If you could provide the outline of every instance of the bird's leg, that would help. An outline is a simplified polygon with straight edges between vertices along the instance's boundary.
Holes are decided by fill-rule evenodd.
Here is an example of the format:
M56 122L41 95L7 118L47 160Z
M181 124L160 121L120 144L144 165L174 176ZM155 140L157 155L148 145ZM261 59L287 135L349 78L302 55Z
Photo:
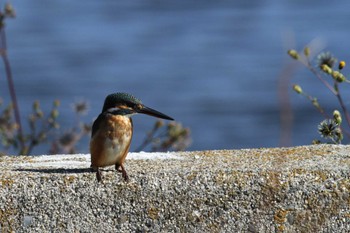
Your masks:
M102 179L101 172L98 167L96 170L96 177L98 182L102 182L103 184Z
M129 178L125 169L123 165L116 164L115 167L117 171L122 173L122 177L123 177L125 181L129 181Z
M129 181L129 178L127 174L126 170L125 170L123 165L121 165L122 173L122 177L123 177L125 181Z
M91 168L93 172L96 172L96 177L98 182L102 182L103 184L102 179L102 177L101 172L98 167L93 167L91 164Z

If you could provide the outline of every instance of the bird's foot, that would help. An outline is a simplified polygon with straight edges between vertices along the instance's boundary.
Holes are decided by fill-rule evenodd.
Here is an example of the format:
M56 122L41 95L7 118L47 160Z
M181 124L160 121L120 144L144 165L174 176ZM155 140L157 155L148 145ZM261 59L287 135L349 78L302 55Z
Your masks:
M97 181L103 183L102 178L101 172L98 167L93 167L91 166L92 171L95 172L96 172L96 177Z
M129 180L129 178L125 169L123 165L119 165L117 163L115 167L117 171L122 173L122 176L127 183Z
M121 165L116 164L115 167L115 168L118 172L122 172L123 170L121 166Z

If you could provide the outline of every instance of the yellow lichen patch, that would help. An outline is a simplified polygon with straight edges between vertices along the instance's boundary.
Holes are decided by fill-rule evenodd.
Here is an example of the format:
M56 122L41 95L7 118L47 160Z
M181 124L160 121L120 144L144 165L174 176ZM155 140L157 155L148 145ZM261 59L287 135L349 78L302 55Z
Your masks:
M191 154L196 155L207 157L218 156L218 155L223 156L223 155L226 156L228 151L222 150L205 150L203 151L199 151L191 152ZM232 152L229 153L232 154Z
M212 156L216 154L212 152L214 151L202 151L201 150L200 155L205 156Z
M8 179L4 178L6 179L1 179L1 183L3 187L7 186L8 187L13 185L14 181L15 180L10 179L6 178Z
M285 189L288 188L290 180L282 177L281 173L273 171L268 171L261 174L261 176L265 178L265 183L262 187L262 191L266 191L268 190L272 194L276 194L280 193L281 189Z
M148 208L147 212L149 217L154 220L158 218L159 216L159 209L155 207L151 206L153 207Z
M315 176L315 180L322 182L326 181L329 177L329 174L326 172L319 170L315 170L317 171L311 171L310 173Z
M326 190L321 192L309 194L304 201L305 205L305 209L300 211L295 211L295 224L301 232L307 230L311 232L312 231L318 232L323 224L329 219L333 216L338 216L344 206L344 201L339 197L339 193L336 191L330 191Z
M285 228L285 225L284 225L287 220L287 218L286 217L289 211L284 209L279 209L275 212L274 216L274 220L277 225L278 232L283 232Z
M279 233L282 232L280 233L285 232L285 225L283 224L277 226L277 231L275 232Z
M64 179L65 184L68 185L72 183L73 183L76 178L76 176L72 175L67 175L69 176L65 176Z
M18 212L17 209L10 207L6 209L6 206L5 209L0 209L0 228L2 231L3 232L14 232L14 226L17 213Z
M344 178L340 180L338 184L339 189L345 191L349 192L350 190L350 179L348 179Z
M265 149L261 151L260 152L264 154L268 154L270 156L282 156L298 160L299 159L303 159L308 158L314 156L323 156L328 155L334 153L334 149L332 148L327 149L323 147L317 147L316 146L307 148L303 147L282 148Z
M279 187L281 186L281 182L280 179L281 173L272 171L268 171L270 172L266 172L264 175L266 179L266 183L271 186L275 187Z
M196 179L197 173L198 172L191 172L193 173L189 173L191 174L187 176L187 180L190 181L192 181L195 177Z
M228 178L226 173L224 171L220 170L217 172L215 179L217 180L215 180L217 184L221 184L225 183L225 182Z
M231 172L227 174L226 179L226 183L233 183L235 184L242 189L248 188L250 187L250 183L248 182L251 176L252 178L253 174L254 173L246 171L248 172L233 170ZM216 182L223 182L223 176L217 178Z
M303 174L310 172L308 171L303 168L295 168L293 169L292 169L290 174L291 174L292 177L296 177Z

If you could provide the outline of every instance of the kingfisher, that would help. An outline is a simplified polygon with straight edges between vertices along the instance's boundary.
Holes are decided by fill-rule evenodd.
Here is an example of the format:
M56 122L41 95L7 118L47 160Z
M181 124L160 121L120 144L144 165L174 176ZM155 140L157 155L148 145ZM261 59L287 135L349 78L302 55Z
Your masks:
M102 181L101 173L99 168L114 165L116 170L121 173L125 181L129 180L128 175L123 165L124 162L129 150L133 133L133 124L131 116L138 113L146 114L151 116L169 120L174 120L174 119L164 114L146 106L138 99L127 93L114 93L107 96L105 99L102 111L93 123L90 143L91 163L91 167L96 173L96 177L98 182Z

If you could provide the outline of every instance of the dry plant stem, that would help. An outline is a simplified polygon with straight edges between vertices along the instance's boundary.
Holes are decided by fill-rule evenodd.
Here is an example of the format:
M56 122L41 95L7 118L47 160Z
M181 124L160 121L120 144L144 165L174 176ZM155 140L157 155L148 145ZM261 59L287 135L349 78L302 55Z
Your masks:
M156 133L158 129L157 128L153 128L152 130L147 136L140 146L134 151L139 152L142 150L153 141L155 137L155 133Z
M26 148L22 148L25 149L25 153L28 155L31 153L34 147L37 143L34 142L36 141L32 138L28 147Z
M334 87L334 88L326 81L325 81L312 65L311 65L309 61L308 62L306 65L307 68L323 83L337 98L339 102L344 114L348 125L350 126L350 117L345 106L339 91L337 82L335 82Z
M324 110L320 107L316 107L315 105L315 108L324 116L322 117L328 118L330 117L324 112ZM312 103L313 101L313 97L307 94L306 95L304 92L300 94L306 97L304 98L306 98Z
M338 88L338 84L336 81L334 85L336 90L337 91L336 96L337 97L341 107L345 116L347 123L349 126L350 128L350 117L343 101Z
M322 77L310 63L309 61L306 65L306 66L320 81L335 95L337 95L337 91L325 80Z
M22 126L20 118L20 114L17 101L16 94L13 81L11 68L10 63L7 56L7 49L6 36L5 31L3 26L0 30L0 36L1 46L2 52L1 50L1 55L4 65L7 78L8 84L9 89L13 105L14 113L16 122L19 128L18 129L20 139L21 147L23 148L25 147L23 139L23 135Z

